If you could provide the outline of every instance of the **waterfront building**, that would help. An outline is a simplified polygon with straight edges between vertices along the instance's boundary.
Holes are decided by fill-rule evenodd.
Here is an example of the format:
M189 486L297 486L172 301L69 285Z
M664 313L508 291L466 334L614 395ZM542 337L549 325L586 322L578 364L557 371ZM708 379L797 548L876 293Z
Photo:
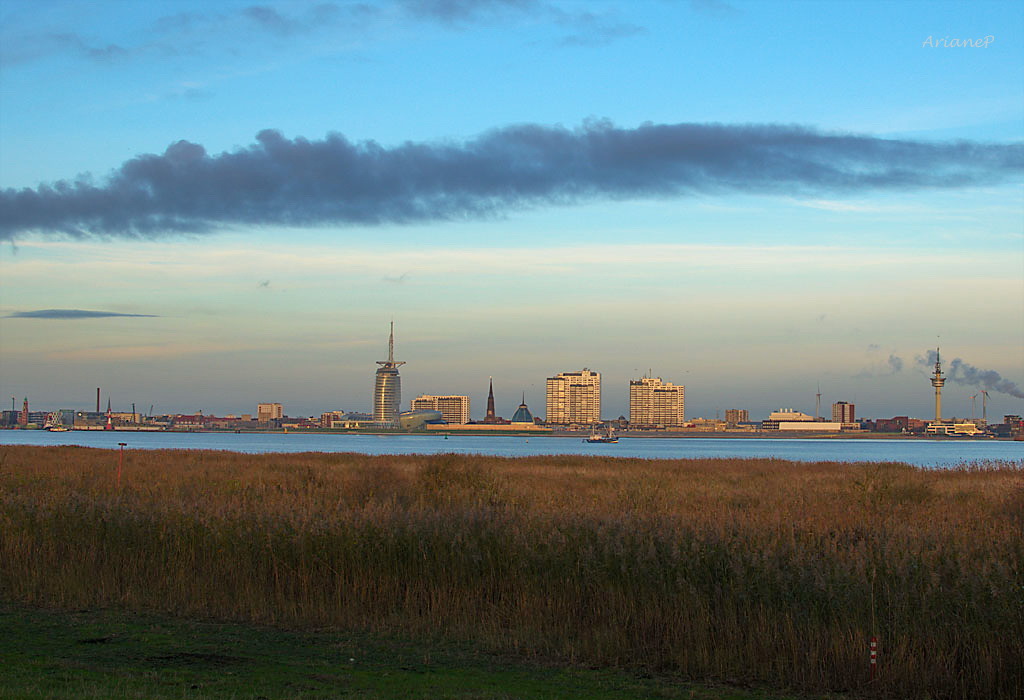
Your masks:
M414 410L399 414L398 419L399 427L404 430L426 430L428 425L443 425L442 412L435 410L424 409L422 410Z
M984 431L980 430L975 423L964 420L955 420L943 422L934 422L927 425L926 434L930 434L952 436L965 436L970 437L984 433Z
M685 424L685 388L664 381L659 377L643 377L639 380L630 380L630 427L679 427Z
M896 417L885 419L876 419L874 422L874 431L879 432L908 433L919 433L924 431L927 426L927 421L906 416L896 416Z
M320 420L320 424L323 428L334 429L357 429L370 427L374 417L369 413L337 411L330 411L322 414Z
M832 421L842 423L855 423L855 405L844 401L840 401L832 404Z
M75 412L72 424L66 427L72 427L79 430L100 427L104 425L106 421L105 413L100 412L79 411Z
M561 424L570 424L575 423L584 424L600 422L600 374L585 368L579 372L564 372L546 379L546 419L548 423Z
M269 422L275 420L279 420L284 417L283 406L279 403L258 403L257 420L262 423Z
M411 400L411 410L431 410L440 411L445 422L452 424L467 424L470 420L470 397L463 395L422 395Z
M528 424L533 425L535 421L525 401L525 394L524 392L522 401L511 419L511 424Z
M749 411L746 409L726 409L725 414L725 421L730 427L734 427L740 423L745 423L749 422Z
M513 423L509 421L501 423L490 423L476 422L463 425L451 426L443 424L426 424L427 431L485 435L492 434L553 433L552 427L541 426L534 423Z
M686 422L685 429L700 432L718 432L725 431L728 426L726 422L718 419L710 419L699 418Z
M840 422L812 421L795 420L797 421L765 421L768 425L763 429L773 429L781 431L830 432L837 432L842 430L843 426Z
M768 420L778 422L811 421L815 421L814 417L802 412L797 411L791 408L781 408L777 411L770 412Z
M401 379L397 368L406 362L394 360L394 352L393 321L391 325L388 344L389 355L387 361L376 361L380 366L376 371L375 385L373 400L373 420L379 424L396 425L400 411L401 395Z

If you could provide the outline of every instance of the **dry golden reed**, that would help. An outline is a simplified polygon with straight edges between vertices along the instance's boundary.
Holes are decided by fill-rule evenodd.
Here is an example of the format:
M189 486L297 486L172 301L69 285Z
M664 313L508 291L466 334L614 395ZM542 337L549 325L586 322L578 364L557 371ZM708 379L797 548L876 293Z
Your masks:
M85 448L1 447L0 452L0 598L35 605L74 608L100 606L292 625L333 626L470 640L491 648L591 664L643 667L696 678L767 684L781 688L907 698L1019 698L1024 684L1024 466L1018 462L925 471L902 464L802 463L768 459L637 460L589 457L371 456L352 454L242 454L205 451L138 451L127 454L121 489L116 486L117 453ZM878 677L869 681L868 644L873 635L879 639Z

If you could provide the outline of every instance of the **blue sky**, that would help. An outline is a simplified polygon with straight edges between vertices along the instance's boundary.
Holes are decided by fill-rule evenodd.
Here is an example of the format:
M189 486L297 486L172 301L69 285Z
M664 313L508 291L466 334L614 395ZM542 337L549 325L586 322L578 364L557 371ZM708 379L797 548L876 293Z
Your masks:
M1023 412L1024 348L1024 20L1015 2L882 2L423 0L348 3L48 2L12 0L0 8L0 214L0 391L44 407L89 407L99 385L120 409L155 404L158 411L253 412L257 401L280 400L290 415L369 409L374 361L384 358L388 320L395 319L406 401L419 393L468 393L482 416L488 376L494 375L500 413L511 415L523 390L535 414L543 414L544 377L586 366L603 373L604 417L628 413L628 380L646 372L686 385L688 417L744 406L757 417L784 405L812 412L819 382L823 403L855 401L862 416L929 415L932 399L922 358L933 345L978 371L946 384L946 414L970 415L970 396L989 385L991 413ZM25 314L53 309L101 311L114 315Z

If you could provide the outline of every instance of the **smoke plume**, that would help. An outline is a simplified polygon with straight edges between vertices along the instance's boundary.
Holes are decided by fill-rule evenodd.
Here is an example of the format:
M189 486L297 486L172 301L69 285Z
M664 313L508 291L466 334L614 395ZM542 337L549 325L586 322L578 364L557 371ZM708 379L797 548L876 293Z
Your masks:
M899 372L903 369L903 360L899 357L891 353L887 361L887 364L890 369L892 374L895 374Z
M605 121L589 121L575 129L521 124L494 130L466 142L405 143L389 148L372 141L354 143L335 133L322 140L288 139L273 129L258 133L255 145L211 156L203 146L183 140L170 145L162 155L144 154L125 162L100 185L88 178L0 191L0 241L30 232L78 237L93 236L155 237L174 232L203 232L236 225L283 225L290 226L399 224L490 217L521 208L603 199L685 196L696 193L850 193L866 191L964 187L1004 181L1024 173L1024 144L995 145L964 142L934 143L826 133L791 125L646 124L634 129L621 129Z
M997 372L993 370L982 370L964 362L959 358L955 358L949 364L945 374L947 381L1007 394L1014 397L1024 399L1024 391L1015 382L1004 378ZM930 367L934 366L937 358L937 352L930 349L925 357L917 357L919 364Z

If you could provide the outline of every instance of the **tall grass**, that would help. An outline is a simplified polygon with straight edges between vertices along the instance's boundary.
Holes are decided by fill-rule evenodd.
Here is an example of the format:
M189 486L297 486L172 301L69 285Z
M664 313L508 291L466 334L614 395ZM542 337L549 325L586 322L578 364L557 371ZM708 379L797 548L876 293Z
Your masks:
M196 451L146 451L127 454L121 490L116 489L116 452L83 448L1 447L0 452L0 598L36 605L70 607L102 606L294 625L339 626L472 640L491 647L591 664L635 666L675 672L694 678L753 682L808 691L849 691L880 697L1020 698L1024 681L1024 466L1009 462L930 472L901 464L799 463L768 459L644 460L583 457L371 456L348 454L249 455ZM869 680L868 641L879 639L878 677Z

